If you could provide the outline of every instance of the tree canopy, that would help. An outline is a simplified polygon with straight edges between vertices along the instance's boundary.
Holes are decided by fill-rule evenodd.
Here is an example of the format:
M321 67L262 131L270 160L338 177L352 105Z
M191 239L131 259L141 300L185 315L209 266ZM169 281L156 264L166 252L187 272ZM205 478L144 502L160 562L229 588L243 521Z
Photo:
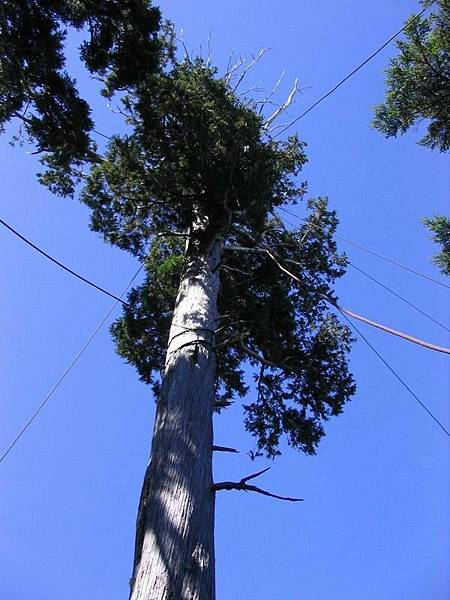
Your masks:
M427 16L419 17L415 14L408 20L404 39L396 43L400 53L391 62L387 72L387 89L385 102L376 107L373 125L388 137L404 133L424 120L427 124L426 134L419 140L419 144L443 152L450 151L450 0L437 0L433 3L427 1L422 4L432 6L432 12ZM433 234L433 239L443 248L434 260L444 274L450 274L450 223L449 218L441 215L433 218L424 219L424 223Z
M160 58L164 48L160 11L143 0L66 0L62 1L42 0L3 0L0 7L0 132L11 118L18 118L22 123L22 133L35 144L45 170L40 179L56 191L73 192L75 176L83 163L97 160L96 145L89 136L94 126L89 105L79 94L75 79L67 72L64 47L69 29L84 30L85 38L79 49L79 55L90 74L101 79L103 83L103 95L110 96L120 90L134 88L150 73L160 68Z
M441 247L441 251L434 257L434 261L444 275L450 275L450 219L443 215L425 219L424 218L424 223L433 234L432 238Z
M244 363L252 365L258 392L256 401L246 405L246 426L257 438L259 449L271 456L276 455L281 435L286 434L291 444L312 454L324 432L323 422L340 411L355 389L345 361L350 342L349 332L329 313L322 295L332 295L332 283L345 272L346 258L338 254L332 237L338 221L324 198L308 202L309 214L303 227L289 232L276 214L276 208L302 200L307 186L295 180L306 160L304 145L295 136L283 143L270 140L255 104L239 100L231 82L200 60L185 60L163 73L137 96L122 99L135 133L112 139L103 162L93 167L81 199L92 208L92 227L103 234L104 238L146 260L146 281L131 293L123 316L112 328L119 353L137 368L141 379L158 390L173 307L185 259L185 236L190 234L189 252L200 254L217 234L224 239L225 249L220 270L219 310L223 318L219 322L217 348L217 400L221 405L249 391L244 380ZM269 255L262 251L267 246L302 279L300 284L283 274ZM191 225L199 213L204 223L197 234Z
M329 417L339 414L356 389L346 361L352 336L328 309L324 296L333 297L333 284L345 271L346 257L338 254L333 236L338 220L324 197L306 202L304 226L288 231L277 214L277 208L305 201L306 185L297 178L306 161L305 144L294 136L285 141L272 140L264 114L265 105L239 96L235 72L221 75L202 58L176 60L169 28L161 26L160 13L146 2L5 2L2 11L2 64L0 91L3 101L2 123L15 116L23 121L27 137L35 143L48 170L39 180L61 196L77 194L91 210L91 227L108 242L131 253L145 263L146 280L131 292L122 317L111 327L119 354L136 367L142 380L158 394L175 297L186 260L206 253L213 240L219 237L225 244L220 265L219 321L216 333L217 376L216 385L217 401L222 408L236 396L245 396L249 388L244 375L245 364L252 367L257 390L257 399L245 405L245 425L257 438L258 451L275 457L283 434L291 445L309 454L314 453ZM111 136L102 157L89 135L93 127L89 105L79 96L74 81L66 71L63 52L66 25L85 29L87 37L79 52L89 71L101 77L105 97L120 91L119 104L130 133ZM265 250L269 249L302 283L288 277ZM8 32L12 23L19 33L20 44ZM90 165L87 175L79 169L84 163Z
M438 0L429 16L418 17L414 15L408 20L404 39L397 42L399 53L389 64L386 81L387 89L385 102L376 107L375 113L374 126L388 137L395 136L399 133L404 133L413 126L424 120L428 123L426 134L419 140L420 144L444 152L450 150L450 0Z

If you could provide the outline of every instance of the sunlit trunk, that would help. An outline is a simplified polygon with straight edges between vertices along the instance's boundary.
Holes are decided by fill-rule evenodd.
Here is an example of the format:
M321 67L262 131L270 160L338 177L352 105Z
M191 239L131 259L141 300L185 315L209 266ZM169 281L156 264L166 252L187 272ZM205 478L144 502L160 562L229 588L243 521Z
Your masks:
M135 558L131 588L131 600L215 600L214 562L214 493L212 489L212 448L213 442L212 421L216 362L213 348L217 314L217 298L219 283L217 267L220 259L221 243L216 241L206 257L198 257L189 259L181 281L173 317L166 360L165 373L158 405L150 459L144 482L138 516Z

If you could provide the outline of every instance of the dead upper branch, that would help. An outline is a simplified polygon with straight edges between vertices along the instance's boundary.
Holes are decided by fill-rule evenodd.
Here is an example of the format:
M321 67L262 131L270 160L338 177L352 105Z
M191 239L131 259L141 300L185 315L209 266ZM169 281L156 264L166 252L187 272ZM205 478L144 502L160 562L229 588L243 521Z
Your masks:
M217 483L212 486L214 491L227 490L249 491L261 494L273 498L285 501L296 502L303 501L303 498L286 497L271 493L256 486L247 484L247 482L267 472L271 467L267 468L243 478L238 482L232 482L228 481Z
M275 120L284 112L288 109L292 102L295 96L298 91L298 79L295 79L293 88L284 104L279 107L275 111L265 122L263 126L264 130L269 130L271 123Z
M262 48L256 57L254 55L252 59L243 70L234 86L232 91L235 92L244 79L247 74L261 59L270 49ZM233 73L237 71L246 61L246 59L241 59L240 62L233 66L231 70L226 73L225 78L229 83Z
M231 63L231 62L233 58L233 53L230 57L228 65L227 70L224 77L225 81L229 84L231 79L232 78L234 73L246 62L246 58L244 57L240 57L239 59L236 63L232 64Z
M261 114L264 109L266 104L274 104L271 99L274 96L278 89L284 77L285 73L285 71L283 71L275 85L269 94L261 101L256 103L261 105L259 111L259 115L262 115Z

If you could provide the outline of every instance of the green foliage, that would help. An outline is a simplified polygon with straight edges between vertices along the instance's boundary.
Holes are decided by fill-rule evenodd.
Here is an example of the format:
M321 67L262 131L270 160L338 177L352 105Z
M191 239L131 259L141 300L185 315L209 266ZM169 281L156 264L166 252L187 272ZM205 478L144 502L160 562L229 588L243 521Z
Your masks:
M104 160L92 169L81 199L92 209L92 227L103 234L106 240L139 256L145 255L147 245L152 236L161 231L188 232L197 210L210 225L201 232L205 242L226 224L232 212L234 225L257 230L263 225L268 210L288 199L293 202L303 191L289 177L296 174L306 159L302 143L295 137L283 144L261 140L263 119L239 100L223 79L217 78L215 70L208 67L200 60L179 63L170 71L154 75L132 96L128 96L122 101L130 123L135 128L131 135L114 138L108 148Z
M177 124L177 129L152 123L160 139L153 133L148 149L165 147L168 153L154 156L139 150L138 135L110 143L115 152L122 143L117 174L125 172L126 197L119 208L120 179L115 180L107 162L94 168L97 189L88 184L88 202L94 209L93 225L110 241L141 256L157 232L189 231L197 210L207 217L205 230L212 229L211 236L222 235L226 245L267 247L302 280L300 284L282 272L266 253L225 251L220 271L219 312L224 315L217 333L217 401L224 403L247 393L244 377L245 364L253 369L258 392L256 401L245 406L245 425L257 438L258 451L274 457L277 453L281 436L285 433L291 445L312 454L324 433L323 424L330 416L338 414L355 390L346 359L351 340L348 330L329 313L323 295L332 296L332 284L345 270L346 258L338 255L333 237L337 222L336 215L328 210L326 199L310 200L306 224L297 231L286 231L279 218L270 215L276 207L301 200L306 190L304 184L296 185L294 181L306 159L303 146L295 137L281 144L264 137L263 121L230 93L222 79L216 83L213 72L200 63L192 64L186 62L176 72L163 77L184 93L179 112L175 112L176 102L170 104L172 118L167 122ZM161 352L168 339L171 315L181 274L181 251L178 243L173 270L169 271L172 288L161 292L163 283L155 265L147 270L146 280L128 299L130 306L112 328L119 353L138 369L141 379L158 389L164 356ZM129 214L139 209L138 229L130 227ZM135 157L135 168L123 163L130 155ZM190 93L196 110L189 112ZM187 81L189 71L196 72L191 82ZM259 164L259 171L252 169L253 160ZM160 156L170 156L170 161L161 161ZM132 178L134 185L127 186L128 177ZM217 172L209 167L215 161ZM185 138L175 132L186 131Z
M159 68L163 44L159 36L161 14L145 0L62 0L3 0L0 7L0 131L12 117L22 120L22 128L29 140L35 143L47 170L41 177L41 181L53 191L65 195L72 194L79 170L83 163L98 159L95 145L89 138L93 126L89 104L79 96L75 81L65 70L64 44L68 28L86 29L87 39L80 48L80 55L90 73L104 79L104 94L110 96L116 91L135 87L149 74Z
M450 275L450 219L445 216L435 216L435 217L424 219L424 223L433 234L433 239L437 244L441 246L441 250L434 258L434 262L441 270L443 274Z
M301 284L282 273L276 263L268 255L250 254L244 258L231 254L225 264L249 272L248 278L237 271L224 271L221 275L220 310L231 315L230 320L239 322L239 336L228 348L236 356L248 360L254 371L257 390L257 400L245 406L247 427L257 438L258 451L274 457L277 453L281 435L286 435L290 444L308 454L313 454L319 441L324 434L323 423L332 415L339 415L344 404L355 391L353 379L349 373L346 358L351 339L348 329L340 324L328 310L322 295L333 296L332 283L345 272L346 258L337 254L333 236L337 223L335 213L328 211L325 199L308 202L309 214L305 224L296 231L286 231L277 219L268 222L266 232L259 243L273 249L276 258L301 280Z
M184 261L184 252L180 244L172 238L165 242L157 241L145 262L145 280L143 284L133 289L128 296L129 307L125 306L122 317L112 325L111 332L116 342L117 352L136 368L142 381L152 386L153 393L157 396L159 392L159 386L163 370L171 320Z
M216 334L217 373L216 398L224 404L248 392L243 369L253 369L258 397L245 406L245 425L257 438L258 451L275 457L283 434L291 445L312 454L324 432L324 422L339 412L355 390L346 359L350 341L349 331L330 314L322 295L332 296L333 282L345 272L345 258L337 254L333 235L338 221L324 199L308 202L306 224L296 231L288 231L277 216L276 208L301 202L307 187L296 179L306 161L305 146L295 135L285 141L274 141L264 127L264 117L256 105L240 97L229 80L200 59L175 61L170 31L160 25L159 13L143 0L50 2L26 0L3 2L0 41L3 50L0 75L1 124L18 115L50 170L40 178L54 191L64 196L73 194L81 165L91 163L79 198L91 209L91 225L107 242L132 253L145 263L145 281L129 293L129 304L111 329L119 354L136 367L140 377L158 394L176 295L186 260L205 255L215 239L222 238L226 246L270 248L276 258L298 276L300 283L286 275L266 252L233 252L225 249L220 266L219 312L222 316ZM112 136L101 158L89 137L92 126L89 107L78 95L74 82L65 71L63 48L66 26L87 29L87 39L79 52L89 71L103 78L105 97L123 89L119 100L130 134ZM12 25L18 32L17 40L7 32Z
M427 17L411 17L406 32L406 39L397 43L400 53L391 63L387 73L387 91L385 103L377 106L373 125L388 137L403 133L424 119L428 122L427 134L418 142L424 146L444 152L450 150L450 0L440 0L434 4L436 9ZM450 233L449 218L442 216L423 220L434 234L433 238L442 248L441 252L435 256L434 261L444 274L450 274Z
M392 60L387 71L387 90L385 102L376 108L374 126L388 137L403 133L424 119L428 122L427 134L419 140L420 144L445 152L450 149L450 0L439 0L428 17L410 18L406 32L406 39L398 42L399 55Z

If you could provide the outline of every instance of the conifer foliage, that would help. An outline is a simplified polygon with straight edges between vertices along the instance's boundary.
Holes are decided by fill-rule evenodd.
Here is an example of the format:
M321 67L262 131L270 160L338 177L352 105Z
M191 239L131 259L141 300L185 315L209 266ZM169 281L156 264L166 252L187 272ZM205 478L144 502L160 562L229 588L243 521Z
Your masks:
M450 0L422 0L423 8L430 7L430 14L419 18L415 14L407 21L406 38L397 43L399 53L391 62L387 72L386 82L387 86L385 102L376 107L374 125L380 131L388 137L395 136L399 133L403 134L411 128L425 121L427 127L426 132L419 141L421 145L445 153L450 151ZM447 216L440 215L423 220L425 224L432 233L433 240L441 246L441 252L435 256L434 261L444 275L450 275L450 221Z
M98 159L95 145L89 137L94 126L89 105L79 94L74 78L67 72L64 50L68 29L82 30L87 34L79 50L79 54L89 73L102 79L104 84L103 95L108 96L119 90L133 87L159 66L162 47L160 11L142 0L2 0L0 7L0 131L12 117L21 120L23 134L36 144L36 149L46 170L40 177L53 191L64 194L73 193L78 169L84 162Z
M388 137L403 133L423 120L427 122L427 132L418 143L443 152L450 150L450 0L436 0L432 3L428 0L423 0L422 5L431 5L430 15L419 17L414 15L406 22L405 39L397 42L398 54L391 62L386 72L387 92L385 102L376 108L374 126Z
M292 445L312 454L323 433L323 421L340 412L354 387L345 362L350 338L347 330L331 316L321 295L332 295L332 283L345 272L345 257L338 255L332 237L338 221L323 199L308 202L309 218L298 231L286 231L274 209L300 201L306 192L305 185L294 181L305 162L304 145L294 136L286 142L274 142L264 133L264 120L250 103L241 102L229 83L199 59L175 64L169 72L155 75L137 97L123 99L133 134L113 138L103 161L93 167L81 198L92 210L92 227L108 241L131 252L146 261L146 282L131 292L123 317L112 327L119 353L136 366L142 380L158 388L175 300L184 262L184 238L190 237L192 253L203 253L218 235L225 243L220 269L219 313L225 315L217 329L217 400L222 403L247 393L242 371L246 360L254 367L258 393L257 401L246 405L246 427L257 436L259 448L272 456L276 454L280 436L285 433ZM284 275L263 248L270 248L302 278L301 285ZM255 247L261 251L231 250L232 246ZM197 214L206 225L192 230Z
M175 448L192 425L183 397L171 398L172 383L181 372L187 378L201 365L213 371L214 390L199 397L191 390L187 394L210 409L195 408L210 419L213 404L220 411L238 397L244 398L244 424L257 440L257 453L273 457L279 453L281 437L303 452L313 455L324 432L325 421L339 414L356 389L346 361L351 341L349 330L330 313L324 297L333 297L333 283L344 274L347 259L338 253L333 237L338 220L324 198L305 201L306 186L298 177L306 161L305 146L295 135L284 141L272 140L263 103L241 97L235 70L222 75L202 58L175 59L172 34L161 24L159 12L144 1L110 2L49 2L27 1L3 3L1 41L3 51L0 91L3 100L2 123L16 116L24 122L26 134L35 144L49 170L40 181L64 197L76 194L91 211L91 226L107 242L129 252L145 264L145 280L130 292L122 317L111 327L119 354L136 368L140 377L160 399L151 460L144 484L139 512L132 599L145 598L148 572L140 563L159 552L164 565L154 579L160 590L151 598L213 598L214 584L202 585L201 577L211 577L211 535L207 532L198 542L192 523L205 528L202 511L211 491L210 456L195 456L196 482L186 480L191 475L184 462L191 458L193 444L185 442L184 455L154 456L162 448ZM128 133L112 135L101 157L90 138L93 126L88 104L80 98L73 79L64 71L63 43L67 24L87 31L80 55L90 72L103 78L103 95L111 97L116 91ZM168 345L173 341L173 318L191 281L218 309L209 338L193 339L188 356L183 343L176 348L178 358L165 357ZM287 230L277 212L281 207L304 203L305 224L296 230ZM184 509L192 515L175 531L174 521L183 517L176 507L178 493L169 501L172 474L184 475L179 494L187 494ZM171 511L173 516L170 541L161 516ZM16 44L7 26L14 22L24 43ZM254 375L254 390L250 390L243 372L249 367ZM279 269L283 264L298 277L298 282ZM177 543L186 554L175 559ZM174 422L180 428L172 441Z

